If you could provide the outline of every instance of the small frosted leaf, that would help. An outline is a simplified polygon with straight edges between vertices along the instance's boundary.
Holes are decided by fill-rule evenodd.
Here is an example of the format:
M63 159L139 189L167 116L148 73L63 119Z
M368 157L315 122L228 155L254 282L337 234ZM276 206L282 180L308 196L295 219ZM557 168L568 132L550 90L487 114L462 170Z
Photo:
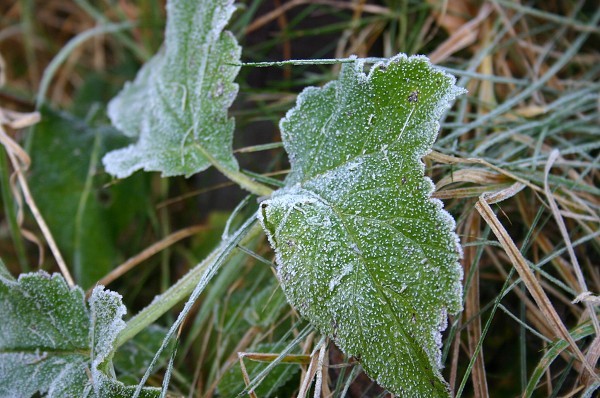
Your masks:
M131 397L134 389L126 386L110 377L110 360L114 352L114 339L125 323L121 319L125 311L120 296L101 287L95 288L90 299L89 309L85 302L83 291L78 287L70 288L59 274L50 275L44 272L24 274L14 281L0 261L0 352L0 396L29 397L39 392L51 398L74 397ZM155 397L159 395L159 390L145 388L141 397Z
M424 174L424 166L420 159L430 151L439 129L438 121L455 97L465 91L455 86L455 78L434 68L425 57L398 55L386 63L376 64L366 76L361 61L343 65L339 79L321 88L307 88L299 95L296 107L290 110L280 124L283 139L292 167L285 186L262 204L259 218L276 253L279 279L289 301L348 355L356 357L370 376L398 396L449 396L448 386L441 376L440 333L446 326L447 312L455 313L461 310L461 284L460 249L453 219L431 195L433 184Z
M237 95L238 87L233 81L240 68L232 65L240 62L240 48L232 34L223 30L234 10L233 0L170 0L167 5L167 24L164 48L142 67L134 82L126 84L121 93L110 102L108 112L113 124L128 136L137 137L137 142L127 147L110 152L104 157L103 162L108 172L120 178L126 177L139 169L162 172L163 176L184 175L188 176L206 169L216 162L227 168L236 170L238 166L231 149L234 124L233 119L228 117L227 110Z
M58 397L64 395L52 395L53 391L81 392L83 387L75 385L70 381L78 378L81 373L85 376L85 363L89 353L88 328L88 314L84 302L84 295L82 289L69 289L63 278L57 275L52 276L41 272L36 274L26 274L21 276L18 281L4 277L0 277L0 358L0 396L14 396L25 397L32 396L36 391L44 392L48 391L50 396Z

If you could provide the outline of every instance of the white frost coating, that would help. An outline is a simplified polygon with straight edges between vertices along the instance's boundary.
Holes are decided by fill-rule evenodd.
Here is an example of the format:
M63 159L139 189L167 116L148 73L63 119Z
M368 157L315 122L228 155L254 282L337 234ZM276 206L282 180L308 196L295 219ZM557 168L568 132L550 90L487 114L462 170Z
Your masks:
M89 300L90 312L90 340L92 348L91 359L91 369L93 389L97 396L109 396L122 395L131 396L135 386L126 386L122 383L110 378L101 369L103 364L111 359L116 349L114 343L120 331L126 326L122 318L126 313L126 308L122 303L122 296L116 292L105 290L103 285L98 285L93 290ZM144 388L144 394L150 394L158 396L159 389L151 388Z
M167 4L167 24L164 48L142 67L134 81L126 84L121 92L109 103L108 114L114 126L130 137L137 137L137 141L129 146L108 153L103 159L106 170L121 179L140 169L162 172L163 176L184 175L188 176L206 169L212 164L235 170L238 166L231 149L234 121L228 117L227 110L237 95L238 86L233 82L240 68L232 64L239 63L241 50L232 34L223 30L235 8L232 0L169 0Z
M346 354L358 357L368 374L398 396L448 396L447 385L441 375L441 332L447 325L447 312L460 312L462 270L458 262L462 256L453 218L443 209L442 202L430 197L435 185L425 175L421 157L430 152L439 128L439 120L456 96L466 92L454 85L454 77L433 68L426 58L398 55L389 61L375 65L366 76L362 61L343 65L339 79L319 88L307 88L299 95L297 103L280 122L284 146L290 157L292 169L286 180L287 185L262 204L258 217L276 254L279 279L289 301L320 330L330 336Z
M124 309L118 294L104 291L96 286L90 300L91 312L86 306L82 289L78 287L70 288L58 273L51 276L44 272L22 274L17 281L9 278L5 272L0 273L0 346L0 397L28 397L38 393L51 398L99 396L117 396L108 392L117 391L119 396L130 396L122 393L128 388L100 371L97 366L112 355L115 334L122 328ZM156 395L156 390L144 389L145 396ZM92 372L91 384L86 369ZM27 329L32 333L22 333ZM0 262L0 271L4 270ZM92 385L95 393L90 390Z
M329 286L329 291L332 292L340 283L343 277L347 276L348 275L352 272L354 267L352 263L347 263L343 268L341 272L330 281Z
M94 349L92 368L95 369L100 365L111 355L114 350L114 342L119 332L125 327L125 323L122 318L126 313L126 309L122 302L122 296L116 292L104 290L104 286L98 284L93 290L89 300L90 310L90 339L93 343Z
M70 364L81 364L86 360L79 352L87 348L87 330L80 327L85 324L87 316L83 298L83 291L78 287L70 289L62 277L56 274L51 276L45 272L21 274L17 282L2 272L0 278L0 332L0 396L30 396L39 391L45 392L52 388L61 373L67 372L72 379L76 375L65 367ZM0 262L0 268L4 267ZM60 395L48 395L56 397Z

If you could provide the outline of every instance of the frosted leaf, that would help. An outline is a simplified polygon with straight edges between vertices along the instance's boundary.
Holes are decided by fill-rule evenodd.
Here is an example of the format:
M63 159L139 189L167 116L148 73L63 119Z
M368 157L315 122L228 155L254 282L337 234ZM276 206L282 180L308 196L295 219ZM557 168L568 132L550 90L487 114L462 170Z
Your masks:
M38 392L51 398L76 397L131 397L135 387L128 387L108 376L111 371L110 359L114 351L114 339L124 325L122 319L125 309L118 294L105 290L100 286L95 288L90 298L89 309L85 302L84 293L79 287L70 288L59 274L50 275L44 272L24 274L15 281L0 262L0 348L0 396L30 397ZM159 390L146 388L141 397L155 397L159 395Z
M366 76L361 60L343 66L339 79L319 88L307 88L298 97L297 104L280 123L284 145L289 155L292 168L285 187L275 192L272 198L262 203L259 218L276 253L279 279L289 301L322 332L330 336L346 354L357 358L370 376L397 396L449 396L448 386L441 376L440 333L446 326L447 312L456 313L461 310L461 285L460 248L453 218L443 210L441 201L430 198L434 185L425 175L421 158L430 151L439 129L438 121L455 97L466 91L455 86L454 77L434 68L424 56L408 57L401 54L387 62L376 64Z
M201 171L216 163L225 168L237 170L238 166L231 149L234 121L228 117L227 110L237 95L238 87L233 81L240 68L231 64L239 63L241 50L232 34L223 30L234 10L233 0L169 0L167 6L167 23L164 48L142 67L134 82L126 84L123 90L109 104L108 114L115 126L128 136L137 137L137 142L127 147L110 152L102 159L107 171L122 179L139 169L162 172L162 176L184 175L188 176Z

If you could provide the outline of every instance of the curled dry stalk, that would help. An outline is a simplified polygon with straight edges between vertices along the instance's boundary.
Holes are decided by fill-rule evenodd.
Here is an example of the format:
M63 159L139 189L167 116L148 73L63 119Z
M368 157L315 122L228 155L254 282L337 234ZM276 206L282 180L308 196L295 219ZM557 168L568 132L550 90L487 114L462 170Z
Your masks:
M61 253L48 227L31 194L25 174L31 163L31 161L26 151L11 138L4 129L4 125L17 129L28 127L34 125L40 120L40 116L38 112L28 113L22 113L10 111L0 108L0 143L5 149L11 162L14 172L24 199L35 219L46 240L62 274L70 287L74 286L75 284ZM41 247L34 235L27 231L22 231L23 235L36 243ZM15 199L20 201L20 196L15 183L13 191ZM22 223L22 206L19 210L19 223Z

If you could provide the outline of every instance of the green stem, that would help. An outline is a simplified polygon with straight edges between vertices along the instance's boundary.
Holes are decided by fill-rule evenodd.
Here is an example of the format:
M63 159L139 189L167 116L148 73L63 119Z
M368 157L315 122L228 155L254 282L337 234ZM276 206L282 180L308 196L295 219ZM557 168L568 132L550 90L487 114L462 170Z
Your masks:
M389 60L386 58L370 57L361 59L354 57L349 58L341 58L319 59L300 59L269 62L255 62L235 63L229 64L232 65L245 67L249 66L254 67L266 67L279 66L294 65L298 66L303 65L328 65L335 64L354 63L359 60L368 63L375 63Z
M250 192L259 196L265 196L269 197L273 192L273 190L265 185L246 175L240 171L229 168L220 163L217 159L200 145L196 146L205 158L206 157L211 164L218 170L232 181L238 184L242 188Z
M102 25L83 32L72 38L56 55L48 65L44 71L36 99L36 106L38 110L45 100L46 93L51 81L58 69L67 59L70 54L80 45L91 38L105 34L118 32L122 30L129 29L134 26L130 23L122 23L120 24L112 24Z
M81 283L84 277L84 266L82 261L83 257L82 239L85 233L84 219L89 198L92 193L94 177L96 175L96 171L101 149L100 147L101 141L100 133L96 131L88 165L88 169L83 189L80 196L76 212L74 230L74 254L73 263L75 278Z
M272 189L265 185L248 176L242 172L237 170L235 171L230 169L224 168L220 165L216 163L213 163L214 166L227 177L234 182L236 182L239 186L248 191L259 196L263 196L270 197L274 191Z
M155 297L152 303L141 311L128 322L125 327L119 334L116 339L115 348L119 347L155 321L178 303L187 297L194 289L205 274L211 271L216 261L224 256L228 257L232 254L233 250L238 244L242 244L256 237L262 230L258 223L254 223L246 228L241 228L228 239L221 242L221 244L200 263L161 295Z

